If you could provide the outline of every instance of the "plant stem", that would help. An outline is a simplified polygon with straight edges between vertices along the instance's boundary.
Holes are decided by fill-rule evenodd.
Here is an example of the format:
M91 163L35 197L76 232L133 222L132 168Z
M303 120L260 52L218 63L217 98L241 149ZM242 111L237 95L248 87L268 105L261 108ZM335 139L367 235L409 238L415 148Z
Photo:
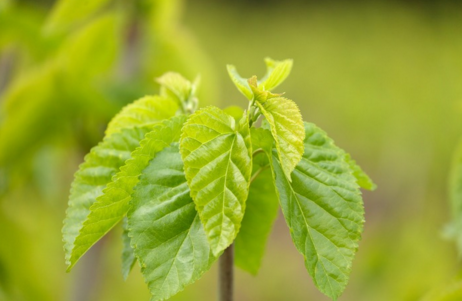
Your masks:
M234 244L231 244L224 252L219 259L219 301L233 301L233 294L234 262Z

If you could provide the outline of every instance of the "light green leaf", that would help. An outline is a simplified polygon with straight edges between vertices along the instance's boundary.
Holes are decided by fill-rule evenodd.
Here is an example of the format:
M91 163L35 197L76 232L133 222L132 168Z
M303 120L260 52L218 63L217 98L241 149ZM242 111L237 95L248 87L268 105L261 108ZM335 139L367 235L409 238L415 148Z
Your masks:
M63 236L66 262L69 271L75 262L71 262L71 255L73 251L75 239L79 234L80 230L90 211L91 206L102 193L103 189L111 180L113 176L117 173L119 169L130 156L131 152L139 145L140 140L142 140L149 129L143 128L135 128L133 129L125 129L106 138L99 144L93 148L87 156L85 156L84 163L80 165L79 170L76 172L69 199L69 206L66 212L66 217L64 221Z
M164 88L164 93L169 93L169 95L173 94L176 99L178 99L178 103L183 103L187 101L191 94L193 89L193 86L190 81L189 81L179 74L174 72L168 72L161 76L162 77L157 78L157 82L162 85L163 90Z
M186 178L191 189L191 194L211 245L213 253L217 255L231 244L239 231L241 222L245 211L245 202L248 196L249 184L252 169L250 136L247 115L238 124L232 117L215 107L208 107L193 114L184 125L180 143L180 151L184 162Z
M133 250L130 243L130 238L128 235L128 221L126 217L123 220L123 228L122 241L123 245L122 256L122 273L124 280L127 280L129 274L136 262L136 258Z
M87 19L106 5L111 0L59 0L54 6L45 26L45 31L52 33L61 33L66 31L77 24L78 24Z
M242 94L250 100L253 98L253 94L247 81L247 79L242 78L238 73L234 65L227 65L228 74L235 85Z
M292 174L292 184L283 171L277 155L273 150L273 161L276 185L283 212L295 245L304 257L306 267L319 290L334 300L338 298L346 286L351 269L352 261L357 250L364 223L364 210L360 190L348 164L345 160L344 151L335 146L330 138L321 130L312 124L305 123L306 136L304 141L305 147L304 155Z
M246 203L246 209L240 232L236 238L235 243L235 262L237 266L255 275L257 274L261 264L265 249L266 243L277 215L279 206L268 158L268 154L270 155L273 141L271 133L267 130L251 128L251 133L253 148L255 150L265 148L264 152L257 152L253 159L253 175L257 175L250 186L249 196Z
M138 183L139 177L141 173L155 154L171 143L179 140L180 133L182 125L186 120L186 116L180 115L164 121L154 126L150 132L146 134L144 139L140 142L140 146L132 153L130 158L103 191L102 195L96 198L96 201L91 205L89 213L80 230L79 234L75 240L70 261L71 261L71 268L80 258L84 254L100 239L114 227L126 214L129 208L129 203L134 186Z
M263 102L261 101L257 101L257 105L268 122L274 139L280 162L288 180L290 181L290 174L301 159L304 149L303 141L305 136L305 132L302 117L296 104L291 100L281 97L273 97L275 98L270 98Z
M269 58L265 58L265 62L267 67L267 72L265 76L258 82L258 87L264 90L269 91L275 88L280 84L287 78L291 71L293 63L293 59L287 59L283 61L276 61Z
M129 232L132 246L141 265L142 273L153 296L152 301L165 300L182 290L187 285L199 279L204 272L208 270L215 259L212 254L204 230L197 213L184 175L183 166L177 142L157 153L143 172L133 194L132 206L128 214L129 224Z
M149 101L144 98L124 108L119 114L115 116L105 137L101 143L94 147L86 157L76 173L71 188L68 207L63 229L63 236L66 264L70 270L75 262L70 260L75 241L90 211L90 207L103 192L104 187L110 182L119 169L131 155L147 132L151 131L153 124L163 119L169 118L175 114L177 107L174 102L160 98L153 98Z
M345 159L348 163L356 179L359 186L367 190L374 190L378 187L377 186L371 179L351 157L350 155L346 153L345 155Z
M109 124L106 130L106 137L125 128L130 128L144 126L152 126L160 120L166 119L174 115L178 109L178 105L170 99L158 96L146 96L124 107L119 114L114 117Z

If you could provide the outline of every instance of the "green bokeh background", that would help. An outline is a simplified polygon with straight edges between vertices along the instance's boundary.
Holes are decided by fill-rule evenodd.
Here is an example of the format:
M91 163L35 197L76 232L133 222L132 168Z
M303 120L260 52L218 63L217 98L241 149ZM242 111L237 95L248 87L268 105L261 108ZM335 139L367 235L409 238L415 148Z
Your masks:
M92 88L78 92L81 110L52 126L64 125L51 136L41 140L43 132L9 123L7 104L10 84L47 63L55 48L62 44L62 37L48 40L44 48L34 30L43 23L50 8L51 2L20 1L14 13L0 15L0 67L14 62L14 70L0 74L0 151L8 148L7 142L22 138L39 142L19 144L24 149L11 156L12 164L0 165L0 300L149 300L149 293L136 267L125 283L120 273L121 229L117 228L82 259L70 274L66 274L60 233L72 176L86 151L102 137L105 122L124 104L158 89L152 78L167 70L180 71L190 78L200 73L202 103L225 107L232 104L247 106L247 101L235 88L228 78L225 64L235 64L242 76L262 76L265 70L263 58L267 56L277 59L294 58L294 67L290 76L277 90L298 103L304 119L322 127L342 148L346 149L380 187L375 192L364 192L366 215L365 231L355 260L349 285L339 301L403 301L420 300L431 291L449 283L459 273L460 267L454 244L442 238L443 228L450 219L450 208L447 198L447 183L452 156L462 132L462 6L456 3L432 1L329 1L325 2L279 1L189 1L156 1L170 7L157 16L173 12L176 27L163 45L160 41L140 43L137 51L158 56L155 60L141 60L137 69L140 75L114 77L118 62L100 76L101 97L92 96ZM236 301L329 300L316 290L290 237L281 213L271 236L260 273L255 277L238 270L236 277ZM207 301L216 299L216 265L202 279L171 299ZM57 118L68 106L53 106L74 93L67 93L37 107L50 112L47 118ZM19 26L12 19L26 20L24 26L33 30L20 44L8 36ZM35 95L26 93L17 111L34 105ZM150 35L154 27L147 26L145 35ZM90 55L83 64L93 64ZM77 84L69 89L80 89Z

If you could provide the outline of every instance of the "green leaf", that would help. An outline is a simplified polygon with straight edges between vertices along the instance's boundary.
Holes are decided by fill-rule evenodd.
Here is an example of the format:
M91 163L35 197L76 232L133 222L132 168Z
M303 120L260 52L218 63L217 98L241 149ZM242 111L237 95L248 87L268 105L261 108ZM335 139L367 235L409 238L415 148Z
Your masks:
M71 260L71 255L75 246L75 241L90 211L90 207L103 192L104 187L111 181L113 176L117 173L126 160L130 158L132 152L138 147L140 142L155 123L174 115L177 109L176 104L170 100L165 100L161 98L152 98L150 102L144 98L126 107L113 119L105 137L101 143L94 147L86 157L76 173L71 188L68 207L63 229L63 236L66 264L70 270L75 262Z
M215 107L208 107L193 114L184 125L180 143L180 151L184 162L186 178L191 189L191 194L211 245L213 253L217 255L231 244L239 231L240 226L245 210L245 202L248 196L249 184L252 169L250 136L247 115L238 124L232 117Z
M183 103L187 101L191 94L193 90L193 86L190 81L189 81L179 74L174 72L168 72L161 76L162 77L157 78L157 82L162 85L163 93L168 93L168 95L172 95L177 99L179 103Z
M228 74L235 85L242 94L250 100L253 98L253 94L247 81L247 79L245 79L239 75L234 65L227 65Z
M345 153L345 159L348 163L357 181L357 184L361 187L367 190L374 190L378 187L377 186L371 179L351 157L349 154Z
M72 267L80 258L84 254L100 239L114 227L126 214L129 209L129 203L134 186L138 183L139 177L141 173L155 154L171 143L179 140L181 128L186 119L185 115L180 115L164 121L154 126L150 132L146 134L144 139L140 142L140 146L132 153L130 158L103 191L102 195L96 198L96 201L91 205L89 213L75 241L70 260Z
M133 129L125 129L106 138L99 144L93 148L87 156L85 156L84 162L76 173L74 181L71 187L71 193L69 199L69 206L66 212L66 217L64 221L63 236L66 262L69 271L76 262L71 260L71 255L75 247L74 243L76 238L79 234L80 230L90 211L91 206L102 193L103 189L106 185L118 171L125 161L130 158L130 154L139 144L148 130L145 128L135 128Z
M269 131L261 129L251 128L251 133L253 148L255 150L259 149L263 146L266 150L255 155L253 161L253 175L257 175L250 186L249 196L246 203L246 210L240 231L235 241L235 262L237 266L255 275L257 274L261 264L265 249L266 243L277 215L279 206L268 158L268 154L271 154L271 149L273 140Z
M125 128L129 128L145 126L152 126L160 120L166 119L174 115L178 109L178 105L170 99L158 96L146 96L124 107L119 114L114 117L109 124L106 130L106 137Z
M130 243L130 238L128 234L128 221L126 217L123 220L123 229L122 240L123 244L122 257L122 273L124 280L127 280L129 274L136 262L136 258L133 250Z
M199 279L204 272L208 270L215 259L212 254L204 230L197 213L184 175L183 166L177 142L157 153L143 172L133 194L132 206L128 214L129 224L129 232L132 246L141 265L142 273L153 296L152 301L165 300L182 290L187 285Z
M291 71L293 63L293 59L287 59L283 61L276 61L269 58L265 58L265 62L267 67L267 72L265 76L258 82L258 87L264 90L269 91L275 88L280 84L287 78Z
M304 149L303 141L305 136L305 132L302 117L296 104L291 100L281 97L273 97L275 98L270 98L263 102L261 101L257 101L257 105L268 122L270 126L271 132L275 141L278 156L285 174L290 182L290 174L301 159Z
M78 24L92 16L95 13L101 9L105 5L111 1L109 0L94 0L90 1L74 0L59 0L54 6L45 26L45 31L52 33L61 33L66 31L77 24Z
M283 212L295 245L305 259L305 265L319 290L334 300L338 298L346 286L351 269L352 261L357 250L364 223L364 210L360 190L348 164L345 160L344 151L335 146L330 138L321 130L312 124L305 123L306 136L304 141L305 147L304 155L292 174L292 184L283 171L277 155L273 152L273 162L276 185Z

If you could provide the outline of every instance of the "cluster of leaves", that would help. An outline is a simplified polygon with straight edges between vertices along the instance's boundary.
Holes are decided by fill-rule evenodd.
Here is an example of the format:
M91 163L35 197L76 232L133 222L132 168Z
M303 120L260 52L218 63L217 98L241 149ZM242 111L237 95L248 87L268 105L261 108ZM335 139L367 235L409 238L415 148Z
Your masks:
M373 189L375 185L353 160L320 129L313 124L304 122L297 106L293 101L271 91L287 77L292 67L292 60L278 61L266 59L267 73L259 82L255 76L246 80L238 74L233 66L228 66L229 74L239 90L250 100L246 111L234 107L223 110L212 106L197 110L196 85L175 73L167 73L158 80L162 87L159 96L145 97L127 106L109 122L104 140L92 149L75 175L63 231L67 264L70 270L86 251L122 220L124 229L123 273L126 277L137 260L154 300L167 299L198 279L222 253L229 246L235 241L236 265L254 274L259 270L267 238L277 213L279 201L295 245L305 259L306 267L318 288L332 299L336 299L345 288L363 227L364 212L360 188ZM261 116L265 117L260 127L256 127Z

